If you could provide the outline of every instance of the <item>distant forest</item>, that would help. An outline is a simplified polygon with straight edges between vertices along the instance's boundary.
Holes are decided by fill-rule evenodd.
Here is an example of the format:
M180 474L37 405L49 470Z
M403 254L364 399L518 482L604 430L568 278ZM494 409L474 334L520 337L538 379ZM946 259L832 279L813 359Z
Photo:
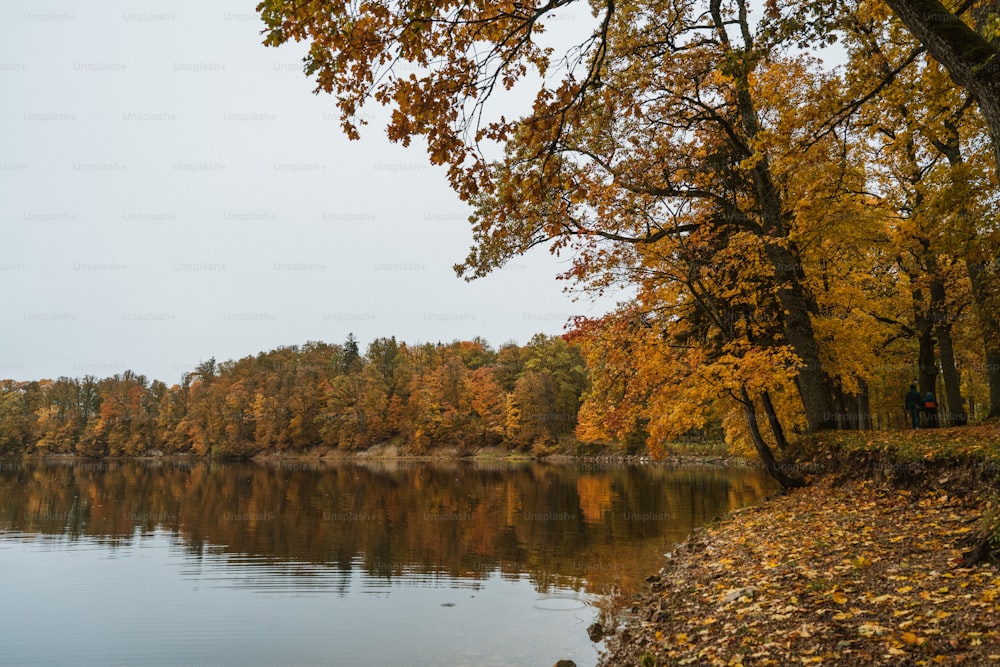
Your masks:
M174 387L129 371L102 379L91 377L21 382L0 380L0 454L79 454L87 456L173 454L249 457L264 453L298 453L324 448L351 451L392 443L410 453L430 453L445 446L463 453L487 446L542 453L561 440L572 440L587 379L587 369L579 349L562 338L538 334L525 347L511 343L494 350L483 340L409 346L392 338L377 338L363 353L352 334L342 345L317 342L280 348L234 361L201 363Z

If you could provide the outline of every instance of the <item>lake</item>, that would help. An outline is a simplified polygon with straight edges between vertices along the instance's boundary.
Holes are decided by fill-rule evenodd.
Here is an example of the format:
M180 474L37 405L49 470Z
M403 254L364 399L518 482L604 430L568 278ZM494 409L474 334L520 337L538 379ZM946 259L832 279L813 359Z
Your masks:
M0 665L550 665L567 658L582 667L595 664L602 645L590 641L586 628L597 619L615 619L618 607L647 586L642 580L661 566L665 554L694 528L776 490L760 471L740 468L526 462L433 462L395 461L257 464L174 461L0 462Z

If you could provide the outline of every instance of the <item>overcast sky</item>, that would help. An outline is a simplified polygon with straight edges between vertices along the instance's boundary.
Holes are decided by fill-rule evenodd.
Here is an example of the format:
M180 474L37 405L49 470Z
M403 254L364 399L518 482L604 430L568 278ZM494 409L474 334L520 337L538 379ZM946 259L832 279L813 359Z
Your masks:
M375 337L392 335L411 343L484 337L495 346L511 339L524 344L534 332L559 334L572 314L598 315L608 307L571 299L555 279L568 262L539 249L488 278L467 284L450 267L464 258L471 239L467 209L448 188L443 170L429 167L422 149L390 145L376 117L359 143L342 137L332 97L312 95L312 84L301 71L302 47L263 48L254 1L152 3L97 0L89 2L34 2L9 5L0 26L0 290L6 315L0 334L0 377L30 379L112 374L129 369L172 384L205 358L232 359L314 339L339 343L352 331L364 346Z

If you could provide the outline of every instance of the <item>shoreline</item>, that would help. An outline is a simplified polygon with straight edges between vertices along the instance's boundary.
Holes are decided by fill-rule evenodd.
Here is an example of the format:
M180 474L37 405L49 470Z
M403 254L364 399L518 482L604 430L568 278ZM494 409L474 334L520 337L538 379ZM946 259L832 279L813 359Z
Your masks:
M812 485L773 496L696 530L666 557L662 567L647 579L649 588L620 619L618 631L608 639L598 666L833 664L837 665L982 664L1000 662L1000 569L996 550L979 564L966 566L965 560L983 540L985 524L1000 532L998 439L985 435L971 445L958 439L941 451L939 440L904 433L881 446L856 435L812 441L793 465L813 476Z
M0 463L39 461L70 462L115 462L138 461L144 462L227 463L251 462L265 464L279 464L306 463L319 464L343 462L387 461L437 462L576 463L599 465L702 465L714 467L734 467L763 468L755 459L719 453L720 445L692 446L693 453L676 453L657 459L644 454L631 454L613 451L610 446L596 452L592 449L586 453L571 453L568 447L556 448L541 454L488 446L467 452L457 447L438 448L430 452L418 453L393 443L385 443L362 450L341 450L334 448L319 447L306 451L284 452L263 452L247 457L202 455L191 452L174 453L155 451L132 455L89 456L78 453L33 453L0 456Z
M343 452L319 455L313 454L264 454L245 458L200 456L196 454L169 454L90 457L78 454L33 454L14 457L0 457L0 465L35 462L97 464L122 464L132 461L143 463L223 464L250 463L278 466L296 464L308 464L317 465L347 463L388 462L467 463L492 463L524 464L535 463L566 464L582 464L594 466L644 465L677 466L733 467L763 469L756 461L736 456L729 457L694 455L676 455L657 460L648 456L620 455L579 456L566 454L535 456L514 452L491 452L459 455L437 454Z

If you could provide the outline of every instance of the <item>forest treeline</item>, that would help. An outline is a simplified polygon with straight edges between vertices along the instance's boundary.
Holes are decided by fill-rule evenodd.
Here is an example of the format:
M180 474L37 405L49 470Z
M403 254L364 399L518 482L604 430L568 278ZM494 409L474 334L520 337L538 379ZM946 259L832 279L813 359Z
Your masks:
M538 452L572 434L588 375L579 349L562 338L538 334L526 345L506 344L495 351L483 340L409 346L392 338L374 339L363 353L352 334L343 344L310 342L218 364L214 358L202 363L173 387L130 371L101 379L92 376L23 382L0 380L0 454L77 454L89 456L147 455L153 453L248 457L263 453L300 452L325 447L349 452L391 442L412 453L427 453L441 447L457 448L460 453L483 447L500 447Z
M483 339L411 346L392 338L377 338L363 350L352 334L341 345L312 341L220 363L213 358L199 364L173 387L129 370L103 379L92 376L24 381L0 379L0 455L74 454L95 457L176 454L246 458L260 454L301 453L331 450L350 452L388 444L412 454L467 453L486 447L541 455L554 451L589 453L601 451L659 456L680 441L726 440L740 453L750 453L741 437L747 429L739 411L709 411L709 418L690 410L679 388L673 402L663 399L669 379L648 370L656 367L655 344L644 348L634 326L627 326L629 337L609 337L611 317L597 323L581 320L575 330L563 336L536 335L524 346L508 342L495 350ZM898 364L878 368L878 399L871 402L874 417L854 428L901 428L908 422L901 409L903 390L920 366L915 361L920 341L904 340L899 343ZM966 395L986 395L984 373L968 361L963 363ZM975 345L959 346L961 360L975 361ZM672 433L655 428L656 416L671 423Z

